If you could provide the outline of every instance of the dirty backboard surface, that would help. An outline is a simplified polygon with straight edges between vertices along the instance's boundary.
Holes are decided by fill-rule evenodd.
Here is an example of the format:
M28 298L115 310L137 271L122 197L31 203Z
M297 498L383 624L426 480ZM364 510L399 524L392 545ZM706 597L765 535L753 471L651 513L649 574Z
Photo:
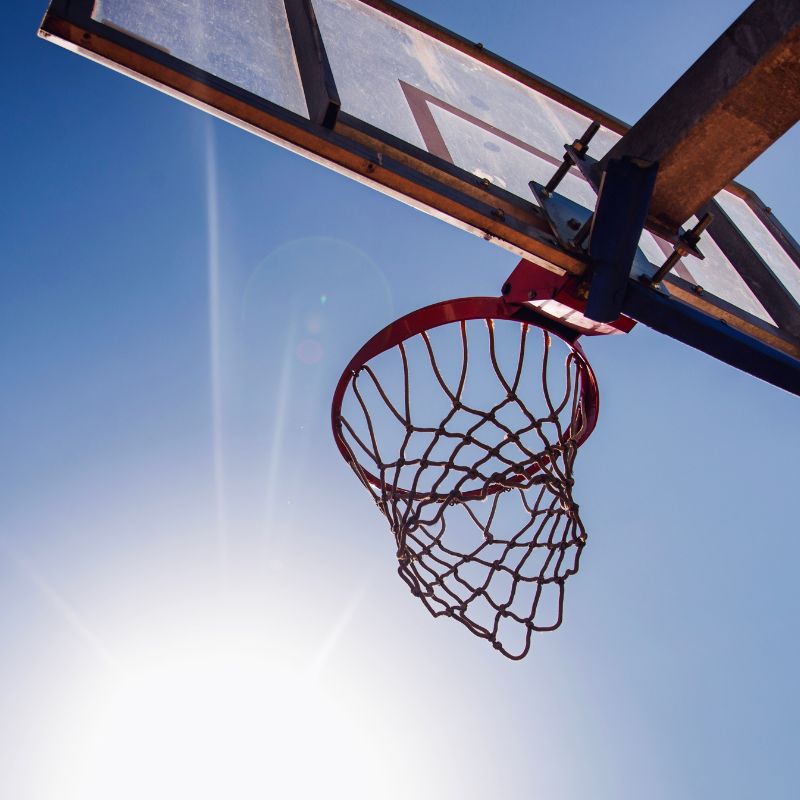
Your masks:
M580 137L593 120L602 123L589 148L594 159L602 157L627 129L627 125L483 49L392 3L379 0L235 0L189 4L173 0L54 0L41 27L45 36L474 233L551 270L581 275L587 264L557 243L528 183L546 184L564 157L564 145ZM700 247L705 259L685 255L664 284L670 295L751 338L796 358L800 357L800 271L797 245L755 194L733 184L715 197L716 226L704 234ZM594 209L597 195L575 168L561 182L558 192L586 209ZM640 251L654 272L672 250L672 244L646 229L640 241ZM314 85L314 75L322 76L323 89Z

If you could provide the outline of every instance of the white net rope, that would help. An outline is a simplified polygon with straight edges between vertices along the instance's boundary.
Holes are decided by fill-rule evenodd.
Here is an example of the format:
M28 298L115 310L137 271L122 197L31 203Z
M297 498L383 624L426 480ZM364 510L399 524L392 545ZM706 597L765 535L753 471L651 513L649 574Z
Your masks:
M529 652L533 632L554 630L562 622L565 579L576 573L587 536L572 495L574 459L589 422L581 400L584 375L577 354L557 340L568 351L563 359L553 355L554 341L549 333L524 323L487 321L449 323L450 337L423 332L364 365L353 375L337 423L354 470L388 520L395 539L399 574L433 616L451 616L511 659L523 658ZM502 327L506 339L498 345L497 328ZM437 345L445 352L437 358Z

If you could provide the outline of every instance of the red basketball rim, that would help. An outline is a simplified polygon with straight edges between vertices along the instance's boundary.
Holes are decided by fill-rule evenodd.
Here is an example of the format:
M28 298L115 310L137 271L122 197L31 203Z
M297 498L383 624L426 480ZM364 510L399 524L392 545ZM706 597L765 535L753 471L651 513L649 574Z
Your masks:
M503 298L472 297L440 302L412 312L391 323L366 342L350 361L340 377L333 397L331 419L334 438L341 454L348 463L357 462L361 476L376 488L382 491L384 483L377 477L362 467L353 454L345 441L340 423L342 402L348 387L358 371L372 359L405 341L424 332L447 324L478 319L511 321L544 329L561 340L570 348L576 359L580 384L580 402L584 411L586 423L582 432L575 442L579 446L584 443L596 426L599 410L599 391L595 375L576 339L570 340L546 317L527 311L522 319L519 315L519 309L504 302ZM473 499L496 493L508 487L500 483L463 493L461 499ZM541 468L549 459L545 456L513 480L522 482ZM412 492L395 486L394 495L421 498L429 496L424 492ZM566 429L565 436L569 438L570 428Z

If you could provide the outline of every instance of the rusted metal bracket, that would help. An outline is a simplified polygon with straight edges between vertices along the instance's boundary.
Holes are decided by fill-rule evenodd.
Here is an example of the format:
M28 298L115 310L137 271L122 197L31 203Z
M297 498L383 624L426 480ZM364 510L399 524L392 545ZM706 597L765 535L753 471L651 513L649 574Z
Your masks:
M562 163L559 167L543 190L546 194L552 194L572 167L577 166L580 170L580 165L585 159L589 144L591 140L601 127L600 123L595 121L590 124L590 125L579 139L574 140L572 145L565 144L565 155Z
M704 256L697 246L701 235L714 219L713 214L707 212L691 230L679 234L679 242L675 244L673 251L657 271L647 283L652 286L658 285L672 269L683 256L692 255L703 260Z
M560 245L587 264L588 269L591 265L588 252L585 246L594 216L594 212L575 202L557 193L547 193L544 186L531 181L529 185L540 206L553 234ZM656 269L647 259L641 249L637 248L634 255L630 274L633 279L644 277L649 281Z

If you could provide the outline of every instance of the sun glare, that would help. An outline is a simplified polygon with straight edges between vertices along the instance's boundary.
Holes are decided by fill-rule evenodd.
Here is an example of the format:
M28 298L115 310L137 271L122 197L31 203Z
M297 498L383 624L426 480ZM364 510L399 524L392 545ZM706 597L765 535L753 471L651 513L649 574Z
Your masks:
M393 748L379 745L352 699L336 698L325 692L320 683L279 663L268 653L222 641L204 641L172 653L144 658L90 689L79 701L68 743L61 753L63 769L52 775L54 796L87 800L159 798L314 798L399 797Z

